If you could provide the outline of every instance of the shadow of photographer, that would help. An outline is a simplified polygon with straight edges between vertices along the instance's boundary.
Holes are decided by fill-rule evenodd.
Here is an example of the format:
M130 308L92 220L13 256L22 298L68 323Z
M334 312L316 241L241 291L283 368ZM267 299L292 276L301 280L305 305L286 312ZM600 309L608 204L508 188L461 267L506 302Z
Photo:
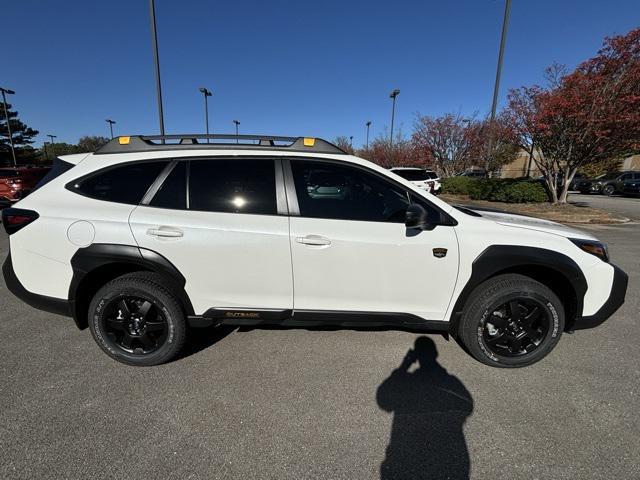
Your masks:
M392 429L385 459L381 465L380 473L382 479L468 479L470 467L469 455L463 431L464 422L473 412L473 400L469 392L458 378L448 373L437 361L438 354L434 341L425 336L416 339L414 347L407 352L401 364L378 388L376 397L378 405L382 410L393 413ZM410 371L415 363L418 368Z

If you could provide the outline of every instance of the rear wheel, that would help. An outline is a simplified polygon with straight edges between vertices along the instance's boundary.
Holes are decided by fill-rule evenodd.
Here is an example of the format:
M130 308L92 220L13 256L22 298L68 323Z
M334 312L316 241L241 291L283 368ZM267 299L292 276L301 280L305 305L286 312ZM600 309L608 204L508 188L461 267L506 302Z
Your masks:
M548 354L559 341L565 323L563 306L559 299L548 287L526 276L515 274L505 274L488 280L476 288L465 307L459 327L459 338L472 356L483 363L498 367L520 367L530 365L540 360Z
M94 338L103 351L116 360L130 365L145 366L157 365L171 360L179 353L185 341L187 327L185 315L177 299L164 284L161 277L155 274L146 272L137 272L117 278L103 286L95 295L89 308L89 325Z

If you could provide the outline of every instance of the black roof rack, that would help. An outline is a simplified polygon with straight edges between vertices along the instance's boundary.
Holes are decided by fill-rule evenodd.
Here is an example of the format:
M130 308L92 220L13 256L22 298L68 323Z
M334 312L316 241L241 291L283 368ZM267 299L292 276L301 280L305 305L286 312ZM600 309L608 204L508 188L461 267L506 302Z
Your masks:
M335 145L322 139L310 137L296 137L220 134L185 134L181 135L123 136L114 138L95 152L95 154L104 154L159 151L166 150L205 149L231 149L229 148L256 150L275 150L295 152L304 152L342 154L348 154Z

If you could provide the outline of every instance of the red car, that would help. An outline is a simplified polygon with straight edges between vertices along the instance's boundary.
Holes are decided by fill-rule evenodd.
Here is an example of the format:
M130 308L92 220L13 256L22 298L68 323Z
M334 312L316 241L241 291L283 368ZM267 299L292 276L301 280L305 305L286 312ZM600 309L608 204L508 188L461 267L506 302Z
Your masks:
M0 168L0 204L13 203L25 197L49 171L50 167L13 167L11 168Z

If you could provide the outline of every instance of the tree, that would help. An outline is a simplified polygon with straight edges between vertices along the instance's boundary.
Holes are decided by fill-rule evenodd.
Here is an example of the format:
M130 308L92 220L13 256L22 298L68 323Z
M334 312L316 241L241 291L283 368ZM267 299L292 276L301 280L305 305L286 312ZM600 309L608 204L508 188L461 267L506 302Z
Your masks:
M18 112L11 109L12 105L7 103L7 114L8 114L13 142L15 148L16 158L24 160L32 158L33 149L29 146L34 143L33 139L39 132L29 127L18 119ZM11 159L7 120L4 109L4 105L0 105L0 154L5 161Z
M555 65L546 71L551 80L546 88L536 86L523 88L510 92L509 105L507 115L519 129L519 140L536 149L535 161L545 178L552 203L567 203L568 187L578 169L583 169L592 164L627 156L640 151L640 27L625 35L607 38L596 56L582 63L570 74L559 73Z
M394 136L393 144L389 140L389 134L387 130L379 134L370 144L369 149L363 149L359 151L357 155L385 167L410 166L427 166L428 159L424 157L420 157L412 142L405 137L401 129L398 129Z
M79 139L77 147L79 153L90 152L94 152L104 145L109 142L108 138L101 136L84 136Z
M483 165L488 169L487 174L492 175L498 173L504 165L508 164L514 161L518 154L520 148L518 135L507 117L502 113L492 122L488 119L481 121L466 121L466 135L469 145L472 161L482 158L484 159Z
M447 114L440 117L423 116L419 114L414 124L414 132L412 136L412 142L419 155L432 160L440 174L446 176L452 176L465 170L472 165L475 156L478 152L476 131L472 133L469 127L470 120L465 119L459 114Z
M353 148L352 143L348 137L344 136L337 136L333 143L341 149L346 152L353 155L356 152Z

